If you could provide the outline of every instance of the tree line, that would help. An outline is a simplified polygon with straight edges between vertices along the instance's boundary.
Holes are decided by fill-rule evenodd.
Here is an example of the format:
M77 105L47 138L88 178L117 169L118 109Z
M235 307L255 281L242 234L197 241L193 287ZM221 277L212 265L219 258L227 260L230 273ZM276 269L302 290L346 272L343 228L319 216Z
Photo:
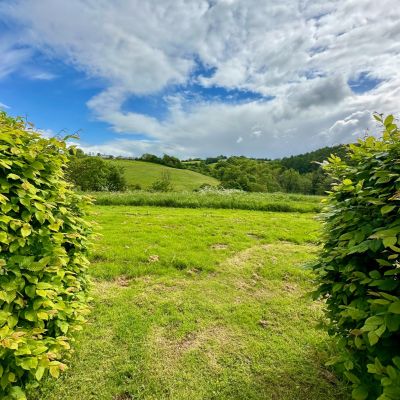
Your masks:
M137 158L129 158L134 160L154 163L180 169L189 169L219 179L221 188L232 189L237 189L250 192L281 192L323 195L330 187L331 179L326 175L321 167L322 163L332 154L345 158L345 145L331 147L325 147L312 152L273 160L248 158L243 156L226 157L222 155L203 159L198 158L194 159L182 160L176 157L165 154L161 157L147 153ZM124 177L123 168L105 160L115 157L107 155L88 156L79 150L68 166L67 178L83 191L124 191L128 186ZM154 190L159 190L166 186L162 176L159 183ZM168 182L168 187L172 186Z

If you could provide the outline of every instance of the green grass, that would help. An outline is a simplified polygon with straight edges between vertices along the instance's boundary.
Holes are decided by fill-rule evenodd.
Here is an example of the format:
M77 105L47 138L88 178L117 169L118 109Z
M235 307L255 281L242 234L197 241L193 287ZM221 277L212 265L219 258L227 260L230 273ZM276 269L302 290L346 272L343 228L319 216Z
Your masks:
M171 180L174 190L179 191L187 190L188 192L198 188L203 184L214 186L218 185L219 181L213 178L193 171L182 169L177 169L153 163L130 160L109 160L110 163L114 163L124 168L125 174L129 186L140 185L142 189L149 189L153 182L159 179L163 171L170 173Z
M92 315L88 324L78 336L69 369L58 381L46 380L42 389L31 395L32 400L129 400L188 400L212 399L219 400L291 400L348 399L346 389L324 365L333 344L318 324L322 316L322 305L311 300L307 294L312 288L313 274L308 265L315 256L319 225L311 213L269 213L241 210L175 209L152 207L96 206L93 213L102 236L97 239L92 259L91 273L94 279Z
M97 205L119 205L142 206L154 206L188 208L216 208L254 210L265 211L300 212L318 212L321 208L321 196L312 196L296 194L272 193L253 193L233 191L217 191L193 192L179 192L181 193L169 192L165 193L140 191L116 193L108 192L99 192L90 194L95 198Z

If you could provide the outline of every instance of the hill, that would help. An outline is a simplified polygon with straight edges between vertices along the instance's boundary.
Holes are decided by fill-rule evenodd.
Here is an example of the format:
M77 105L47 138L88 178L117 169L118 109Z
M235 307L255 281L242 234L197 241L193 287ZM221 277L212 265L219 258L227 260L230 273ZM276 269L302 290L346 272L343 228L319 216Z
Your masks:
M124 168L124 172L129 186L140 185L142 189L146 189L150 187L154 181L158 180L163 172L168 172L171 178L171 182L175 191L191 191L198 188L203 184L207 184L213 186L217 186L220 182L216 179L190 170L173 168L158 164L148 162L129 160L122 160L117 159L108 161L114 163Z

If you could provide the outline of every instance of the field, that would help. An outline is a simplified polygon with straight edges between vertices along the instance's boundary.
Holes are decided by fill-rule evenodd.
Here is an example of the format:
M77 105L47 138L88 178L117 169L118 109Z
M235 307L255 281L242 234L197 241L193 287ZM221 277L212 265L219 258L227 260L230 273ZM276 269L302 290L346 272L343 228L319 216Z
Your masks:
M254 193L225 190L208 190L196 193L186 192L177 193L173 192L161 193L163 192L150 192L140 191L116 193L99 192L91 194L98 205L119 205L142 206L154 206L188 208L211 208L236 209L268 211L318 212L321 208L321 196L314 196L297 194L269 193Z
M315 256L320 227L313 213L284 213L238 210L113 206L97 206L93 208L93 217L98 223L98 237L93 251L91 273L93 277L93 308L89 323L78 337L69 370L57 381L45 381L42 391L31 394L31 400L127 400L131 399L156 400L168 399L175 400L225 399L248 400L274 399L291 400L348 399L346 389L324 365L333 345L320 325L322 305L311 300L308 294L313 286L310 263Z
M167 172L170 174L171 180L174 190L179 191L187 190L188 192L198 188L203 184L214 186L219 184L218 180L193 171L181 169L171 168L166 166L153 163L130 160L114 160L116 159L108 161L123 167L127 181L129 186L140 185L142 189L148 189L154 181L158 180L163 172Z

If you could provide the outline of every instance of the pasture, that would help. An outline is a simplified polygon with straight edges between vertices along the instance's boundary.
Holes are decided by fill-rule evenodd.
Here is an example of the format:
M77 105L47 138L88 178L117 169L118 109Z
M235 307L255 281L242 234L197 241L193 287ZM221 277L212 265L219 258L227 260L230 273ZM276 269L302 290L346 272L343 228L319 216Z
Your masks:
M201 185L206 184L212 186L217 186L219 181L211 177L189 170L172 168L170 167L158 164L147 162L131 160L124 160L115 159L107 161L117 165L123 167L125 176L128 184L130 186L140 185L142 189L148 189L155 181L160 179L162 173L167 172L170 176L171 181L174 191L191 191L200 187Z
M69 368L58 381L46 380L41 390L30 395L32 400L123 400L136 399L147 400L226 399L245 400L278 399L287 400L348 399L346 388L324 364L334 349L332 341L321 327L322 305L311 300L308 294L313 288L313 273L309 267L316 254L320 227L313 213L268 212L241 210L172 208L125 206L96 206L91 212L101 236L96 239L92 255L93 303L89 322L77 338Z

